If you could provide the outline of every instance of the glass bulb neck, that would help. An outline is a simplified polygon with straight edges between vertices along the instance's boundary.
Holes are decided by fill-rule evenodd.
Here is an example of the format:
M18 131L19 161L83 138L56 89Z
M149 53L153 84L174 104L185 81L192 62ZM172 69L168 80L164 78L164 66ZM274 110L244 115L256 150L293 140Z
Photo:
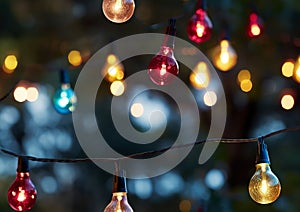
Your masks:
M196 9L199 9L206 10L206 0L198 0L196 5Z

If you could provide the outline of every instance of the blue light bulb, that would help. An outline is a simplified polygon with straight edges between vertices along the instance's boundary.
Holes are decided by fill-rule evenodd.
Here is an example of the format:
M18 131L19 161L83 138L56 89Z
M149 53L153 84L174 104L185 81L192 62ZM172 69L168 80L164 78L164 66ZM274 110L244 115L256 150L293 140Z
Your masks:
M62 70L60 75L61 77L61 85L56 91L53 97L53 103L54 107L57 112L62 114L66 114L70 113L74 111L76 106L77 100L75 93L71 87L70 87L68 74L67 71L63 70Z

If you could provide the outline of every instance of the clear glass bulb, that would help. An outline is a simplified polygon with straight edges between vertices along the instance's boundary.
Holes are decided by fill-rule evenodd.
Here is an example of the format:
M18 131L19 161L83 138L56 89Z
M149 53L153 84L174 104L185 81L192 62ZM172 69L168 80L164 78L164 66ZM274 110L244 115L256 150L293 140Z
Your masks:
M72 88L71 88L69 83L62 83L60 88L57 89L53 97L53 104L56 111L62 114L67 114L73 112L75 109L77 101L77 97L76 97L75 93Z
M236 65L237 61L237 55L235 51L232 47L229 41L225 39L220 42L220 44L213 50L212 54L213 60L214 65L220 70L223 71L227 71L231 69Z
M268 163L260 163L256 165L256 171L254 175L252 177L250 181L248 189L249 189L249 193L252 199L256 202L262 204L268 204L274 202L279 196L281 191L281 187L280 183L278 179L272 171Z
M135 4L134 0L103 0L102 7L103 12L107 19L115 23L122 23L127 21L131 18L134 13L135 8Z
M110 202L104 210L104 212L133 212L133 210L129 204L127 200L127 193L125 192L114 192L112 198L111 202Z
M35 203L36 202L37 192L30 178L29 172L17 172L16 178L15 180L10 187L8 191L8 200L9 204L13 210L18 211L27 211L31 209Z

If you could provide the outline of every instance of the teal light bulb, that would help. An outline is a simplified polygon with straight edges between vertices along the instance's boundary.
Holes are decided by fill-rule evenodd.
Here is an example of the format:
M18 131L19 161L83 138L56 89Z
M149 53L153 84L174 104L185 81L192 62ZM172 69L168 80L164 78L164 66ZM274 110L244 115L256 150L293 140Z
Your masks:
M61 82L62 83L61 85L56 91L53 97L53 103L54 107L57 112L62 114L66 114L70 113L74 111L76 107L77 99L75 93L71 87L70 88L69 77L67 71L63 70L60 72Z

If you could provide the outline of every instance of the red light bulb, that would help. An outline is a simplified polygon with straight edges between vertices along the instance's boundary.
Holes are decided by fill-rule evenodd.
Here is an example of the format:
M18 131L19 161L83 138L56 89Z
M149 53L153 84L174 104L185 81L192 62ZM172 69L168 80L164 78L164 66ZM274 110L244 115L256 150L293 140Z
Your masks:
M174 50L174 37L176 29L175 28L175 24L176 20L174 19L170 19L169 24L167 28L165 38L159 52L153 57L148 66L148 73L150 77L151 80L155 83L159 85L164 85L170 82L173 78L177 76L179 72L179 67L174 55L173 48Z
M16 211L27 211L31 209L35 203L36 202L37 192L35 188L35 187L30 179L28 160L27 159L23 157L19 157L18 162L18 166L16 178L15 180L10 187L8 191L8 202L12 209Z
M254 12L250 14L249 19L249 25L248 23L247 33L250 38L257 37L262 34L262 31L263 27L262 22L258 15Z
M206 10L205 9L205 4L203 0L199 0L197 4L197 8L195 13L190 19L187 27L187 31L189 39L197 43L204 42L210 39L212 32L212 28L213 26L211 21L207 14Z

